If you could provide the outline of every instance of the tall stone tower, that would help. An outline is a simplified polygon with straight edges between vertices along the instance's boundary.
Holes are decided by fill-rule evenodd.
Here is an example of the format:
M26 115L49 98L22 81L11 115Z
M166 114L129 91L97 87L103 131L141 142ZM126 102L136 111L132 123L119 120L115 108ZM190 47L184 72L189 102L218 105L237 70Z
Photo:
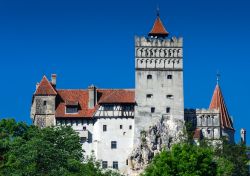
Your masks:
M31 117L33 121L33 124L41 128L49 126L54 126L55 124L55 113L56 99L57 93L55 89L56 83L56 75L52 73L52 80L53 81L49 82L45 75L42 79L41 82L37 84L36 90L33 96L31 110Z
M147 37L135 37L135 97L136 101L135 114L135 128L134 145L136 145L139 141L140 134L142 130L146 130L157 122L163 118L171 118L185 121L184 120L184 109L183 86L183 39L174 37L168 38L169 34L163 24L158 13L153 27Z

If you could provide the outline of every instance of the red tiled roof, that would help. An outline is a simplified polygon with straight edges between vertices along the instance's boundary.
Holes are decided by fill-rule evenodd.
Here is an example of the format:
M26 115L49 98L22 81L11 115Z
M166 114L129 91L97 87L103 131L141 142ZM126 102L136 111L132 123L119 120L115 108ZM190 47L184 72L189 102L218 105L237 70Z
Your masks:
M97 96L98 100L97 104L93 109L89 109L88 107L88 103L89 99L88 90L57 90L58 94L58 101L56 109L56 117L68 118L69 117L74 118L82 117L89 118L93 117L99 106L99 104L104 103L135 103L134 90L114 89L97 89ZM73 104L78 101L79 110L77 114L66 114L65 110L66 106L66 105Z
M164 37L168 36L169 33L168 33L163 24L161 21L159 16L157 16L157 17L154 24L152 29L151 30L149 34L149 36L164 36Z
M99 103L135 103L135 92L131 90L117 89L101 89L97 91L103 95L100 98Z
M222 93L222 92L219 85L217 84L215 89L213 95L209 108L210 109L219 109L220 113L220 119L221 125L224 129L225 128L233 129L233 125L227 109Z
M57 95L57 92L56 91L46 77L47 76L43 76L42 80L41 81L38 86L38 87L35 92L35 95Z

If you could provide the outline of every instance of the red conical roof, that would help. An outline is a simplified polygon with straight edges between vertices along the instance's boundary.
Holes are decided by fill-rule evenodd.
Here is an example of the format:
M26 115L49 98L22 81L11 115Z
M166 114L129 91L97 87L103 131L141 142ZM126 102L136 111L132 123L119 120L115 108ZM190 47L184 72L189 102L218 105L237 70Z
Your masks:
M47 76L43 76L43 77L36 90L35 95L57 95L57 93L51 84L46 77Z
M220 122L222 127L225 128L233 129L233 125L227 109L222 93L222 92L219 85L217 84L215 89L213 95L209 108L210 109L218 109L220 113Z
M167 37L169 33L168 33L163 24L159 16L157 16L157 17L153 26L153 27L148 35L151 36Z

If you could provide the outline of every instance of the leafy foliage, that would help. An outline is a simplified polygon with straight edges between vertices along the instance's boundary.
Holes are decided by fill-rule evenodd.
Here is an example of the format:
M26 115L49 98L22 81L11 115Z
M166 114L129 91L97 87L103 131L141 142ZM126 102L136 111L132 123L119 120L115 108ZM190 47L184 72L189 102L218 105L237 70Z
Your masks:
M161 154L156 155L152 162L146 169L143 175L148 176L160 176L158 175L167 176L201 176L205 175L210 176L214 176L215 174L214 168L215 168L212 156L212 150L208 148L203 148L185 143L183 144L177 144L173 146L171 151L167 151L165 150L160 153Z
M44 175L51 176L80 176L84 175L93 176L99 176L118 175L117 173L110 171L103 171L100 167L100 165L93 157L89 158L84 158L78 134L70 127L63 127L61 128L57 127L40 129L34 126L29 126L24 123L17 123L12 119L8 120L0 120L0 155L1 153L0 162L0 175L9 176L7 175L16 176L22 175L23 176L40 176Z

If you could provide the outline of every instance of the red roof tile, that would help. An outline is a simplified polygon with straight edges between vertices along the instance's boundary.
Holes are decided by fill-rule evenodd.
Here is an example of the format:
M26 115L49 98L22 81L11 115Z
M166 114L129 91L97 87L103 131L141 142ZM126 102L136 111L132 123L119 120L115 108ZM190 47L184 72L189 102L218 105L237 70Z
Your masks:
M153 26L153 27L148 35L151 36L160 36L167 37L169 33L168 33L163 24L162 21L161 21L159 16L157 16L157 17Z
M134 90L125 90L119 89L121 90L115 89L97 89L97 93L98 99L97 105L92 109L88 109L88 103L89 99L88 90L57 90L58 94L58 101L56 109L56 117L69 118L67 117L76 118L82 117L89 118L93 117L99 106L99 104L104 103L135 103ZM71 105L76 103L77 102L78 102L79 110L77 114L66 114L65 110L66 106L67 105Z
M217 84L215 89L213 95L209 108L210 109L219 109L220 113L220 119L221 125L224 129L225 128L233 129L233 125L227 109L222 93L222 92L219 85Z
M103 95L100 98L99 103L135 103L135 94L134 90L115 89L114 89L101 89L97 91Z
M47 76L43 76L43 77L40 83L39 84L37 89L36 90L35 95L57 95L57 92L56 91L46 77Z

